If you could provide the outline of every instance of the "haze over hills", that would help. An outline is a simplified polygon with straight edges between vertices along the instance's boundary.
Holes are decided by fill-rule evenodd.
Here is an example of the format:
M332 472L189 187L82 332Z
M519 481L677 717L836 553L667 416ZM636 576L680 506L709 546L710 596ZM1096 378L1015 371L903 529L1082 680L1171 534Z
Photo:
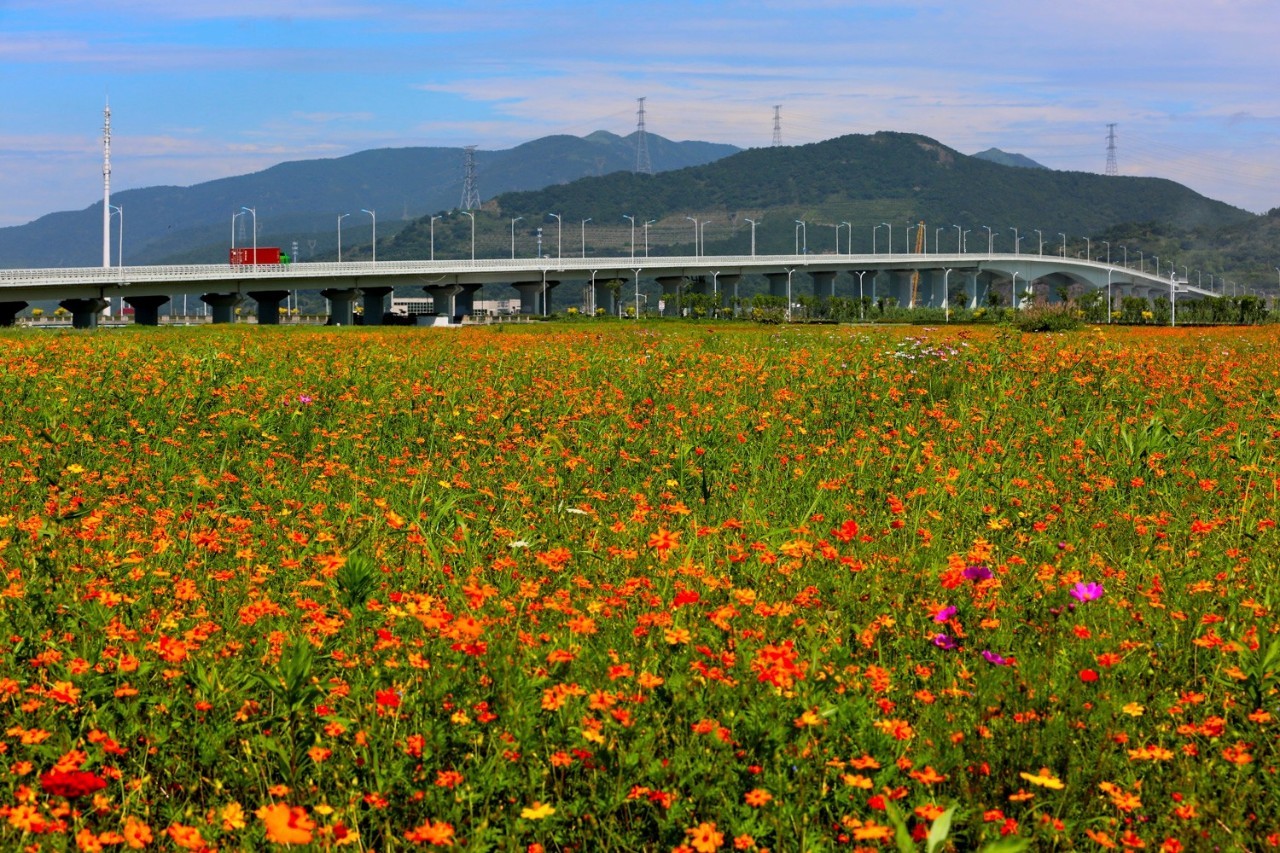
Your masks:
M339 158L286 162L260 172L183 187L163 186L113 192L112 203L124 209L124 263L223 262L232 236L231 216L243 206L256 207L260 245L288 246L298 239L300 258L336 251L338 214L353 214L342 223L346 248L370 241L372 220L361 208L376 211L380 240L414 218L458 206L462 195L464 149L423 147L364 151ZM625 138L601 130L583 138L564 135L545 137L502 151L476 150L477 185L482 198L513 190L526 190L636 167L635 133ZM102 261L102 205L100 201L82 210L52 213L25 225L0 229L0 267L94 266ZM646 137L654 172L705 163L739 151L735 146L702 142L674 142L650 133ZM248 215L237 221L238 240L244 245L252 241L252 221Z

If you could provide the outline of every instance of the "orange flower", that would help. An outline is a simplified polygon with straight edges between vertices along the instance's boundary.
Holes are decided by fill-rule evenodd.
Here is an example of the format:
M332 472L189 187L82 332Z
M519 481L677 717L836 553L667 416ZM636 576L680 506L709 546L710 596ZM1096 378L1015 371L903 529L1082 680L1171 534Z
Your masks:
M123 833L125 845L131 849L142 849L148 846L154 839L149 825L131 816L126 819Z
M406 840L415 843L423 843L435 846L452 846L454 831L454 826L444 821L434 822L427 820L424 824L405 833Z
M660 527L658 531L650 536L648 540L649 547L653 548L663 555L678 545L680 534Z
M179 848L198 850L207 846L198 828L177 823L173 823L165 831Z
M773 799L772 794L766 790L761 788L756 788L746 793L744 797L745 803L750 806L755 807L763 806Z
M721 847L724 841L723 834L717 831L715 822L702 822L697 827L686 829L686 833L689 837L689 844L699 853L711 853Z
M260 808L254 813L265 823L268 841L283 844L309 844L313 839L312 831L315 827L314 821L307 817L305 809L298 807L291 807L281 802Z

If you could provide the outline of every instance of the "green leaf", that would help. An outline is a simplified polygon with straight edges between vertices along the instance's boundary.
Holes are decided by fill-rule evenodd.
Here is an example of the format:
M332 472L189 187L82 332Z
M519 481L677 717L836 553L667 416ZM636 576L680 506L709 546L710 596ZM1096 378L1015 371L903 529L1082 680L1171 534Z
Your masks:
M892 801L886 801L886 811L890 821L895 828L895 843L900 853L915 853L916 849L915 843L901 813Z
M1015 836L1000 839L983 846L978 853L1019 853L1029 847L1030 843L1027 839Z
M948 837L956 808L954 804L935 820L932 825L926 840L926 853L933 853Z

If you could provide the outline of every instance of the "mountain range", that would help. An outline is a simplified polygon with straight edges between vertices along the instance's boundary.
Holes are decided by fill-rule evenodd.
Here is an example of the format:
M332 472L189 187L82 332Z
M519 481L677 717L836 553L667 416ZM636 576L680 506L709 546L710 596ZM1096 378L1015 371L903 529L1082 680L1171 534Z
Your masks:
M364 151L339 158L286 162L259 172L182 187L160 186L115 192L111 199L125 214L123 250L126 265L139 264L225 261L232 236L242 245L252 242L252 217L231 220L244 205L256 209L259 245L299 246L300 259L336 252L338 215L352 214L342 225L346 247L371 240L373 219L360 210L375 210L380 241L416 217L457 207L462 199L465 153L461 148L415 147ZM477 191L484 198L507 191L532 189L637 167L636 134L624 137L600 130L585 137L558 135L541 138L506 150L474 152ZM52 213L24 225L0 228L0 268L94 266L102 261L102 201L81 210ZM735 146L694 141L676 142L647 133L646 145L654 172L703 164L739 151Z

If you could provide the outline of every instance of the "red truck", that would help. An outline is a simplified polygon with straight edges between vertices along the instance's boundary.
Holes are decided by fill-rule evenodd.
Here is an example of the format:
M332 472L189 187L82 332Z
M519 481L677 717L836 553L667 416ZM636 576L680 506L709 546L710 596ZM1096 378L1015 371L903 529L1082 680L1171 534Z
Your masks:
M229 261L230 265L276 265L289 263L289 256L281 251L280 247L258 247L255 254L255 249L251 247L239 247L230 249Z

